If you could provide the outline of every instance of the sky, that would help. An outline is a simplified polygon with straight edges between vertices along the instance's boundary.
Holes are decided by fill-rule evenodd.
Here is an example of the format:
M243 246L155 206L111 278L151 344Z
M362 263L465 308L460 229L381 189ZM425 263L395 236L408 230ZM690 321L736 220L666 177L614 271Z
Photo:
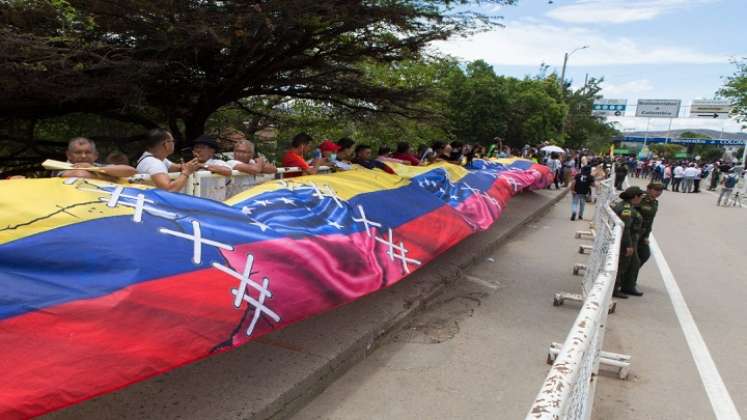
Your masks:
M747 26L744 22L747 0L552 0L519 0L517 5L505 6L484 3L477 9L485 14L502 16L504 26L466 38L456 38L434 45L442 52L467 61L482 59L493 65L496 73L516 77L537 74L542 63L550 65L550 71L561 72L564 54L584 46L589 48L574 51L567 62L566 79L572 80L574 86L582 85L585 77L604 77L602 94L606 98L628 100L628 112L625 117L608 119L616 122L622 130L667 130L671 120L634 118L634 105L638 99L681 99L684 108L694 99L713 99L726 78L737 70L731 60L747 58ZM702 120L679 118L672 121L671 128L706 128L736 132L741 130L741 124L732 120ZM680 115L685 116L689 110L683 109Z

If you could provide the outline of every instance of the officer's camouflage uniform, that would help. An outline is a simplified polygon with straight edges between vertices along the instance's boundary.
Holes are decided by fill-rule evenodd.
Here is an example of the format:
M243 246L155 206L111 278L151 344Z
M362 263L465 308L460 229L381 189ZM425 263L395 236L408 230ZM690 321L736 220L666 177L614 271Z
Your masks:
M632 204L628 201L623 200L618 202L613 206L613 210L620 218L624 224L616 283L616 289L627 290L632 290L635 286L635 277L637 274L639 266L639 259L637 251L637 247L640 236L642 232L642 219L641 215ZM634 249L633 255L626 257L626 249L630 247Z
M652 230L653 222L658 210L659 201L648 194L644 194L640 204L637 209L641 215L642 219L642 230L638 247L638 254L641 266L649 259L651 254L648 242L649 236Z

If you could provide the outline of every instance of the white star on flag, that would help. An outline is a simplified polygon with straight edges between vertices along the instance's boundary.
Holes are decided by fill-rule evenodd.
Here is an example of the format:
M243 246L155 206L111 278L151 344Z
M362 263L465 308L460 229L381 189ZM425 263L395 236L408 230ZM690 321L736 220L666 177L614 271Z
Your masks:
M270 226L263 223L259 221L255 220L254 220L249 224L256 226L261 229L262 232L264 232L269 229L270 229Z
M330 226L334 227L339 230L340 230L345 226L343 226L338 223L334 221L329 221L326 223Z

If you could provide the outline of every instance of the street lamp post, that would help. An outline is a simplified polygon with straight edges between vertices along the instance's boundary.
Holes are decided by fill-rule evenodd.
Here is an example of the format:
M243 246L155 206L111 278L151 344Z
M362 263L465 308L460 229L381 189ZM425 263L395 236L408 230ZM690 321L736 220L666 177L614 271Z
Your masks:
M570 53L566 52L564 55L564 60L562 68L560 80L561 84L561 92L562 98L566 98L565 76L568 59L572 54L580 50L590 48L586 44L585 46L579 47L571 51ZM567 121L570 115L571 110L569 108L569 113L563 118L560 133L562 137L565 134Z
M590 47L586 45L581 47L580 47L573 50L569 53L567 51L564 55L564 60L561 73L561 78L560 78L563 89L564 92L565 88L565 76L567 64L569 57L576 52L580 50L587 49Z

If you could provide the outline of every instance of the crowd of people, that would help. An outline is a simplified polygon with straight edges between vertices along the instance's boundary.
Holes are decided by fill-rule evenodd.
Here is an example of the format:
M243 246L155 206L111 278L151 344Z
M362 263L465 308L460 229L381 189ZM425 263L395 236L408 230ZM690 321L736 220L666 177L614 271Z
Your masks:
M649 238L658 209L658 199L665 190L682 193L700 193L702 182L708 184L708 191L715 191L721 185L721 192L718 197L717 206L725 205L741 178L747 177L745 167L718 161L708 163L689 161L668 161L664 159L639 160L633 157L612 159L605 157L600 157L584 150L543 153L541 148L539 158L555 175L553 184L556 189L569 187L572 195L571 206L571 220L582 220L585 203L593 200L595 188L614 171L615 175L615 189L620 191L619 200L611 206L623 222L624 226L617 277L613 296L624 300L631 296L644 295L637 286L638 272L651 256ZM622 190L627 176L649 180L646 189L634 186ZM744 187L747 195L747 178Z
M474 158L492 157L527 156L527 150L521 151L504 146L502 140L498 138L488 147L478 144L465 144L457 141L449 142L436 141L428 145L421 145L415 152L408 142L399 142L393 148L383 144L375 150L371 145L356 142L346 136L336 141L325 139L317 143L308 133L299 133L292 138L288 149L284 151L278 160L277 166L256 151L255 146L242 131L231 129L224 130L222 136L202 135L193 141L192 160L175 162L169 159L175 153L175 139L167 129L152 129L144 136L143 151L133 166L126 155L119 151L110 153L103 164L98 162L99 157L93 140L83 137L77 137L69 141L66 152L67 162L72 168L61 172L58 176L86 178L96 177L113 178L129 177L138 174L147 174L155 187L169 191L181 191L185 186L190 175L201 170L228 177L235 171L252 175L276 173L279 166L297 169L285 173L285 177L317 174L321 170L342 171L351 169L354 164L370 169L379 169L388 173L394 173L391 163L416 166L432 164L441 161L468 166Z
M191 160L177 163L168 159L174 154L175 139L167 129L153 129L148 132L143 143L145 149L133 167L125 154L117 151L107 154L104 164L98 163L98 153L94 142L84 137L76 137L69 141L66 156L71 168L58 174L64 177L105 177L112 178L129 177L138 173L149 175L152 183L158 188L170 191L182 191L192 173L202 169L228 178L235 171L249 175L276 174L278 166L297 168L296 172L285 173L285 177L317 174L321 168L333 171L349 170L356 164L369 169L377 169L394 174L390 163L419 166L441 161L468 166L473 159L487 157L521 157L546 165L554 175L553 183L548 188L570 188L572 192L571 220L583 220L585 204L594 200L598 187L598 181L606 178L613 169L616 176L616 188L621 191L626 177L647 179L662 185L662 189L683 193L699 193L707 180L709 192L722 188L716 205L727 205L741 179L747 174L743 167L717 161L708 163L659 159L640 160L633 157L612 159L605 155L598 156L586 149L576 150L561 149L546 142L536 146L525 145L521 150L504 145L502 139L496 138L489 146L439 141L420 146L416 152L408 142L399 142L393 148L383 144L375 150L372 146L344 137L336 141L325 139L317 144L309 134L299 133L292 138L289 148L281 155L277 166L256 151L255 146L242 131L226 129L221 136L203 135L194 140ZM222 148L229 148L228 152L221 153Z
M664 190L681 193L700 193L702 188L707 184L707 191L717 191L721 186L721 192L717 201L717 206L726 205L732 193L739 194L734 192L740 180L747 176L743 166L720 161L707 162L680 160L682 161L671 161L664 159L655 159L639 160L631 157L629 158L620 158L615 162L616 188L621 191L624 180L628 177L648 179L652 182L657 182L662 184ZM747 194L747 179L744 184Z

